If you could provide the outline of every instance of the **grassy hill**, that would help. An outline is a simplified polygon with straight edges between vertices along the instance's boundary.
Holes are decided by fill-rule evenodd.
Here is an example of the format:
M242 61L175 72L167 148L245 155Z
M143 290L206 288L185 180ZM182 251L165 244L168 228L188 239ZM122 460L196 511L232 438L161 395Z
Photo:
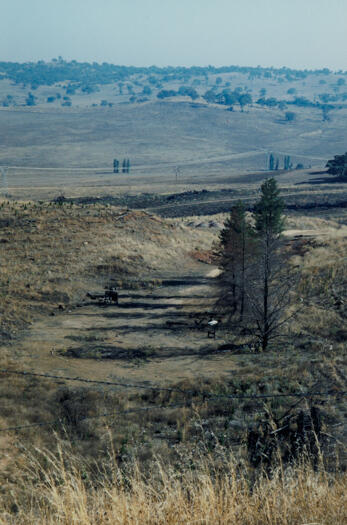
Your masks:
M0 427L1 463L0 518L1 523L171 523L184 522L266 524L345 523L345 398L346 384L345 321L346 183L324 172L325 160L346 150L344 74L235 68L207 71L138 70L64 63L12 66L0 63L0 100L0 166L5 166L0 197L0 336ZM275 175L286 203L285 249L290 267L299 277L292 292L298 312L266 352L257 352L252 337L216 308L216 274L215 246L227 212L241 198L251 213L262 180ZM229 87L253 94L254 103L244 108L208 102L201 96L215 85L217 93ZM159 101L157 94L163 89L177 90L187 83L199 92L196 101L176 95ZM110 285L118 288L119 305L93 300L87 292L103 294ZM323 122L322 108L313 102L323 90L337 97ZM286 99L286 107L269 107L255 102L263 88L267 98ZM130 158L130 173L113 174L113 159ZM215 339L207 331L210 316L218 317L219 323ZM280 170L268 171L269 152L279 159ZM290 104L296 94L313 101L305 107ZM25 105L28 89L34 91L36 106ZM138 101L146 84L153 90L146 101ZM293 168L282 170L284 156L290 155ZM322 420L318 432L312 422L316 412ZM293 121L284 120L287 109L297 114ZM64 95L71 98L72 106L61 106ZM62 97L46 101L58 91ZM75 79L83 72L83 84Z

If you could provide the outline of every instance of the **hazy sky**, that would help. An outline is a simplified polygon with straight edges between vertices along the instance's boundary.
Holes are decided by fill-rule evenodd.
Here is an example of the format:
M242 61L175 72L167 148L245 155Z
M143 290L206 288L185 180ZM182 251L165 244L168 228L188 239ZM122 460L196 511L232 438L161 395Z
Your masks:
M0 61L24 61L49 60L60 55L67 60L107 62L118 64L142 66L157 65L240 65L287 66L295 68L313 68L347 69L347 0L54 0L0 0Z

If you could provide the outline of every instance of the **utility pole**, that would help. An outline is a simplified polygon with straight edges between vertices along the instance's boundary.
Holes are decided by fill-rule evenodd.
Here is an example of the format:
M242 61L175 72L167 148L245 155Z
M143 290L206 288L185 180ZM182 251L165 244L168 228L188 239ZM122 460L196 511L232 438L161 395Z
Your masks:
M176 184L178 181L178 176L181 175L181 168L179 166L175 166L174 168L175 176Z

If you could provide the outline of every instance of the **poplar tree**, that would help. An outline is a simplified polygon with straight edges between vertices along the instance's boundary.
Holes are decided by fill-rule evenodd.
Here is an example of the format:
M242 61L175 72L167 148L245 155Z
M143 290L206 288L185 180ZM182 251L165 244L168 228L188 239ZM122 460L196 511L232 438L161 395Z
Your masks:
M119 173L119 161L116 159L114 159L113 162L113 173Z

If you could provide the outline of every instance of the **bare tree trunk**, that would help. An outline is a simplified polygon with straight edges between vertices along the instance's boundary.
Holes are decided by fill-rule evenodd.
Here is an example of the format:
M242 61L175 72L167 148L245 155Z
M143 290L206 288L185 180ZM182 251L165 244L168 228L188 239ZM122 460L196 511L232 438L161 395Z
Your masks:
M243 321L245 302L245 251L246 245L245 232L243 229L242 242L242 246L241 265L242 263L241 272L241 277L240 306L240 321Z
M269 313L268 309L269 293L269 279L270 275L269 254L269 235L266 236L266 241L264 259L265 257L264 266L264 274L263 309L263 323L262 346L262 350L265 351L267 347L269 339Z

